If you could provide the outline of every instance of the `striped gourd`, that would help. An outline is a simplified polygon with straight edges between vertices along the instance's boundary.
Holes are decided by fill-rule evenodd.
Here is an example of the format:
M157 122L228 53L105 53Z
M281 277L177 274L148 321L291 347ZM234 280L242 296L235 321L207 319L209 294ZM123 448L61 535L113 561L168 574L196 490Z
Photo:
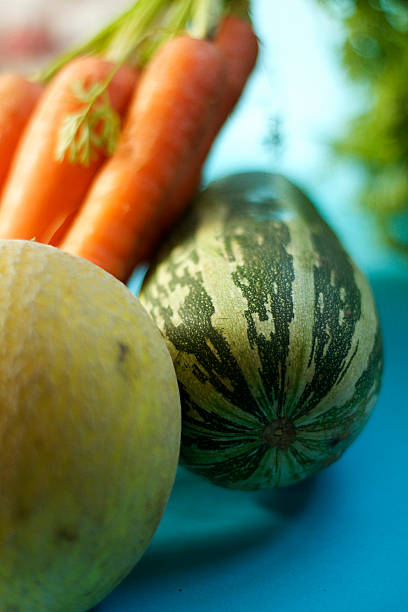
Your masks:
M140 297L164 335L176 369L183 406L181 463L217 484L233 488L249 489L290 485L336 461L364 427L378 396L382 371L382 346L379 324L370 288L333 233L307 198L282 176L255 172L231 176L213 183L197 200L186 217L167 242L145 280Z

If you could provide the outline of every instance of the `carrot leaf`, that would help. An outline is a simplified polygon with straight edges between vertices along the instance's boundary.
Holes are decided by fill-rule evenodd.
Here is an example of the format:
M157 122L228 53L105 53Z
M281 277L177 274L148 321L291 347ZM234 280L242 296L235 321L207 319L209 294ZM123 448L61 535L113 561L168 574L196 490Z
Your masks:
M117 112L111 107L107 87L113 75L110 75L104 83L94 83L87 88L83 82L79 81L73 83L72 90L74 96L82 106L78 111L71 113L64 118L59 133L55 155L56 159L61 162L67 157L70 163L78 163L87 167L96 158L98 151L110 156L115 149L120 130L120 118Z

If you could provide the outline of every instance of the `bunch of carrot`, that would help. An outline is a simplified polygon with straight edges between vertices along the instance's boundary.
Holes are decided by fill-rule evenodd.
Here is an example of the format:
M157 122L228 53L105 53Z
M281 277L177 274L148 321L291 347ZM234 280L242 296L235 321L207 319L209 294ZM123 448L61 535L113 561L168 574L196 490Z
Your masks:
M199 0L140 0L131 9L89 42L60 59L36 83L15 75L0 75L0 238L37 240L55 245L66 251L89 259L121 280L126 281L136 265L151 258L163 235L178 219L199 186L202 166L216 136L237 102L256 61L258 46L246 9L242 12L242 2L214 0L206 15Z

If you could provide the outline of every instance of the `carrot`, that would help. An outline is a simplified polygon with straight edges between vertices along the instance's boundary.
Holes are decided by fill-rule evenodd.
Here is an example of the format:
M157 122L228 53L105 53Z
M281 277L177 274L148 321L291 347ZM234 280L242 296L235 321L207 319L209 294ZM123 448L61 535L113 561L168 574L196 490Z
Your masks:
M219 99L224 77L224 59L219 49L207 40L180 35L164 43L146 66L136 93L132 101L117 149L101 170L94 182L85 201L67 234L59 246L64 250L90 260L122 280L126 280L139 260L144 234L152 223L156 222L157 216L188 164L205 131Z
M91 160L88 166L72 162L67 153L62 160L56 160L56 152L60 131L64 119L71 117L76 118L85 105L78 98L79 93L72 90L75 83L84 97L90 90L91 86L102 82L108 78L115 65L96 56L88 56L75 59L62 68L48 86L28 123L21 140L6 182L0 204L0 238L36 239L41 242L48 242L65 220L80 204L104 157L100 151L96 151L95 158ZM112 79L107 89L111 107L120 113L124 112L135 86L136 74L131 68L122 66Z
M227 93L224 97L216 127L220 128L237 103L242 93L244 87L255 65L258 53L258 40L253 30L250 22L246 19L233 15L229 15L223 19L215 39L215 43L222 51L228 63L228 84Z
M250 22L245 18L233 15L229 15L223 18L215 38L215 43L224 55L226 62L226 69L224 89L222 96L213 117L212 124L206 133L200 145L197 149L186 173L164 207L156 223L151 226L146 234L144 248L140 255L142 261L151 259L165 232L171 228L184 211L200 184L202 167L213 143L220 130L237 103L256 62L258 51L258 42Z
M10 167L13 156L28 119L32 112L41 94L43 89L41 85L30 81L19 75L14 73L2 73L0 76L0 191L3 185Z

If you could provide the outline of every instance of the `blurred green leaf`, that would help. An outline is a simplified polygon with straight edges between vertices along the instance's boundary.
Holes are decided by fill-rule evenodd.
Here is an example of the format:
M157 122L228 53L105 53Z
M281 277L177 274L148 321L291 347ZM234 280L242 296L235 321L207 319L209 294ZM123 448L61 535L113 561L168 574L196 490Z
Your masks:
M401 0L317 0L342 22L345 34L344 44L340 51L343 64L350 78L367 88L367 110L351 120L342 138L332 145L338 155L354 158L361 164L366 180L360 196L361 204L368 210L375 214L388 242L408 253L408 230L404 229L403 236L396 238L391 229L399 219L408 214L408 80L405 76L408 72L408 2Z

